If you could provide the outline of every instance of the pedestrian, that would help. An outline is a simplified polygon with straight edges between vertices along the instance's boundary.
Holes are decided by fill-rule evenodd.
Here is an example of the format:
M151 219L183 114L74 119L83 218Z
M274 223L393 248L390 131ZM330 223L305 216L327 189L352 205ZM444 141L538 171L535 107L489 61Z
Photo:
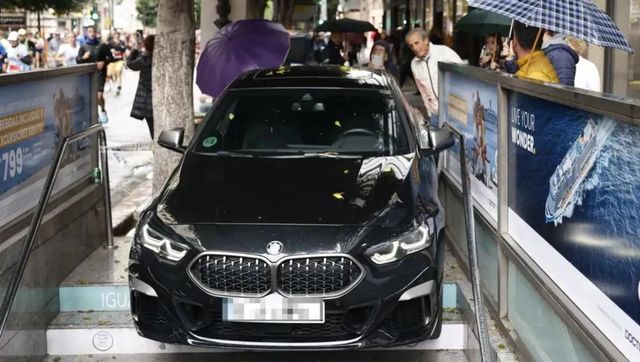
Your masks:
M479 63L480 67L484 69L496 70L500 70L504 68L504 57L502 57L503 50L503 46L502 37L497 34L486 35L485 38L484 45L480 56Z
M52 35L49 41L49 50L52 54L56 55L60 47L63 43L60 32L56 30Z
M28 50L29 54L32 58L35 57L36 51L35 43L34 42L30 40L30 33L26 33L28 32L23 28L22 28L18 30L18 39L19 43L25 47Z
M86 41L86 35L83 33L82 35L78 30L74 30L74 35L76 36L76 40L78 44L80 47L85 45Z
M569 86L574 86L574 82L576 70L576 65L579 59L577 52L572 49L567 43L564 35L555 33L546 29L543 38L542 49L554 68L561 84Z
M399 70L397 66L393 60L390 43L381 40L377 40L374 44L371 51L370 57L369 68L378 69L384 69L394 76L397 80L399 76Z
M154 127L152 97L152 60L155 36L153 35L148 35L143 42L144 49L140 51L140 44L135 43L135 37L132 37L131 52L127 58L127 67L132 70L136 71L140 71L140 76L130 116L140 120L146 120L152 139L154 138Z
M461 58L453 50L446 46L433 44L429 40L429 34L423 29L417 28L412 30L406 35L405 40L415 56L411 62L411 67L416 85L421 95L429 117L432 119L432 124L438 124L437 120L438 112L438 62L445 62L462 63Z
M7 52L2 42L0 42L0 74L5 72L5 61L7 56Z
M579 59L578 63L576 65L576 69L574 81L574 85L576 88L580 88L602 93L602 88L600 75L598 69L594 63L585 58L587 46L585 41L577 39L573 37L567 37L567 42L571 48L577 52Z
M124 63L124 59L125 53L127 49L126 44L120 40L120 32L115 32L109 40L109 47L113 58L112 62L108 64L107 71L107 76L112 86L106 85L110 88L114 86L114 84L117 88L116 95L119 95L121 91L122 75L122 71Z
M542 38L541 29L529 26L516 21L513 27L513 38L510 43L511 50L510 55L511 59L507 59L507 70L511 72L515 71L515 75L519 78L523 79L536 80L552 83L559 83L559 79L552 64L541 49Z
M80 47L77 58L76 59L78 64L89 63L95 62L97 66L97 76L98 80L97 95L97 104L101 109L99 112L99 119L102 124L109 122L105 106L104 93L104 89L106 81L107 71L107 66L112 58L111 52L106 44L101 43L97 37L95 27L89 26L87 29L87 35L86 44Z
M74 33L70 32L65 38L66 42L60 46L56 55L56 60L57 64L64 66L77 65L77 58L79 51L79 47L77 44L76 38Z
M33 59L27 48L19 42L19 34L13 30L9 35L7 40L10 42L10 47L7 49L6 64L5 68L7 73L17 73L30 70Z
M35 49L36 49L34 65L35 68L44 68L46 64L45 41L43 38L39 37L36 35L35 39L34 37Z
M342 44L344 40L343 34L338 32L332 32L330 36L327 44L324 49L323 60L323 64L344 65L345 61L341 54Z

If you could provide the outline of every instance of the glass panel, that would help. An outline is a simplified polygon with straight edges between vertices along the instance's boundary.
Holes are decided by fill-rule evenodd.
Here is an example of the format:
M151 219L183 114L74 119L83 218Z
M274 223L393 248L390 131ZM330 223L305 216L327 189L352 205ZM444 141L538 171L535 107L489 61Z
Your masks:
M538 293L516 266L510 261L509 265L508 292L509 319L521 341L525 344L529 352L536 361L576 361L584 362L597 360L566 324L562 321L551 307Z
M479 266L483 285L493 304L497 304L498 298L498 272L497 249L493 231L483 223L481 223L476 215L476 239L478 246L478 250ZM464 255L466 265L468 265L468 250L466 240L464 210L462 200L454 193L447 189L446 194L445 208L447 213L447 230L448 234L457 247Z
M631 47L637 51L640 49L640 0L629 0L630 12L629 26L627 34ZM629 55L628 70L628 82L627 97L634 98L640 98L640 58L635 55Z
M494 238L494 231L481 222L478 222L476 217L476 238L478 246L478 251L479 265L481 276L481 280L486 291L494 304L497 305L498 299L498 264L497 247Z
M465 260L467 260L468 256L466 241L465 226L464 211L462 200L453 192L447 188L446 200L443 200L446 213L446 225L447 233L453 242L464 255Z

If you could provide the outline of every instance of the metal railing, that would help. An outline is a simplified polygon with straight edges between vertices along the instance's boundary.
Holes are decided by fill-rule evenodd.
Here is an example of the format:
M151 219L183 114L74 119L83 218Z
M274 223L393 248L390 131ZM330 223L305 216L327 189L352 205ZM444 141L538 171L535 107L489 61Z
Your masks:
M53 188L56 179L66 151L69 144L92 135L98 133L98 147L100 155L99 163L100 175L100 181L103 186L103 197L105 213L105 220L107 228L107 248L114 248L112 225L108 162L105 131L102 125L96 124L80 132L65 138L56 153L53 164L45 181L44 188L42 192L34 214L31 221L26 238L20 253L16 270L9 284L9 286L0 307L0 337L3 335L8 319L9 314L16 296L30 254L43 218L45 209L49 201Z
M476 328L479 341L481 362L490 362L494 360L490 343L482 291L480 281L480 276L478 252L475 229L475 223L472 197L470 184L471 180L466 158L466 147L464 135L453 126L447 122L443 124L454 133L458 138L460 149L460 168L465 215L467 245L468 249L469 266L474 303L474 309L476 320Z

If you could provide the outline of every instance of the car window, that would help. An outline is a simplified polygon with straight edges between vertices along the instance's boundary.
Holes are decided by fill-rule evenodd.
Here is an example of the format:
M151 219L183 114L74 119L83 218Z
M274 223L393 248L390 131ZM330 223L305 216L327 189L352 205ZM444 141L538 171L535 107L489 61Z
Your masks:
M240 90L228 92L205 121L193 151L203 153L215 153L221 151L229 151L262 154L276 153L281 154L331 153L340 154L386 155L405 154L409 152L406 131L399 116L396 103L389 93L375 90L295 89L272 89L268 90Z

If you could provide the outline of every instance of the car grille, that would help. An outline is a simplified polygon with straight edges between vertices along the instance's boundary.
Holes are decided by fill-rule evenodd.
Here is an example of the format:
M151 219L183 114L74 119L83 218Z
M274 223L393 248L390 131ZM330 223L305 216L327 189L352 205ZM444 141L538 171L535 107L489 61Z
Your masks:
M289 296L328 296L338 294L353 285L359 279L362 274L362 270L354 261L349 258L341 256L335 256L331 257L319 257L292 259L286 260L278 266L277 273L278 287L280 291Z
M290 297L332 297L344 292L355 284L361 277L363 272L360 266L353 260L346 256L327 256L318 257L286 259L278 264L276 278L278 289L283 295ZM242 256L203 254L196 259L190 266L190 272L193 278L207 291L224 296L263 296L271 291L272 280L271 265L268 261L257 258Z
M268 293L271 289L271 277L270 266L267 262L260 259L240 256L212 255L205 254L199 257L191 266L190 271L195 280L207 289L214 293L229 295L258 296Z

